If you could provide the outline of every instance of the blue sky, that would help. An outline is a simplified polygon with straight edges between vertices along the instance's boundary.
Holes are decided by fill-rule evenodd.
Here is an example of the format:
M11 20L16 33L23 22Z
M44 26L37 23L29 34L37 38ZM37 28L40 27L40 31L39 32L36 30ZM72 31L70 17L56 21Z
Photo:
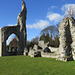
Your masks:
M36 36L40 36L40 31L44 28L50 25L54 25L60 22L61 22L61 21L64 17L65 11L65 7L67 7L69 5L73 4L73 5L75 4L75 0L23 0L26 2L27 10L27 18L26 22L27 30L27 39L30 40ZM8 26L15 25L17 22L17 17L21 10L21 6L22 6L21 0L0 0L0 28L4 26Z

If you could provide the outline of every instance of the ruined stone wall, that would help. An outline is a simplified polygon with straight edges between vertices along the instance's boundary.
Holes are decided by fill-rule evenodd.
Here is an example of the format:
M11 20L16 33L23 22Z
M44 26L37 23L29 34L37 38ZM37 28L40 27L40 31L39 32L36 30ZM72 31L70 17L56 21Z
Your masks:
M59 27L59 31L60 39L59 38L60 44L59 48L60 54L59 52L60 55L58 59L59 60L64 61L68 61L73 60L73 56L72 49L73 51L72 46L74 49L75 45L74 38L75 31L74 33L75 29L75 26L74 28L75 24L75 20L71 17L67 17L69 18L64 18ZM74 43L74 44L73 45L73 43Z
M18 23L17 21L17 26L6 26L0 29L0 56L5 56L9 55L6 51L6 41L11 34L13 33L18 37L19 41L18 55L19 54L23 54L24 50L26 46L27 37L26 26L26 19L27 11L26 6L24 1L22 0L22 9L18 16L18 21L17 19Z
M41 57L53 58L58 58L58 54L54 53L47 53L41 52Z
M50 52L55 52L59 51L59 46L58 48L50 47L48 48L52 51Z
M14 33L17 37L19 39L18 44L19 42L18 54L23 54L24 50L25 46L26 48L26 43L25 36L26 38L25 33L21 32L20 29L19 25L15 26L6 26L0 29L0 56L5 56L9 55L7 51L5 50L7 49L6 45L6 41L11 34Z
M72 42L71 46L73 59L75 60L75 21L72 17L71 19L69 19L70 28L72 40Z

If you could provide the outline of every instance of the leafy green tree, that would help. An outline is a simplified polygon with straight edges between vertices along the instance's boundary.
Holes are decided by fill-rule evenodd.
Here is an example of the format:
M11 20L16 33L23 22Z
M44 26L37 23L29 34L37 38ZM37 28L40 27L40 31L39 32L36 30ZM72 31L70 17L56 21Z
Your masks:
M43 35L40 36L40 40L44 40L45 42L45 37L46 39L44 32Z
M59 47L59 38L57 34L55 38L54 36L55 43L55 47Z
M38 36L34 38L30 41L27 41L27 48L29 52L30 47L33 48L35 44L38 45L39 37Z
M58 28L60 23L55 25L49 26L47 27L42 30L41 30L40 34L45 34L46 36L48 32L49 34L53 39L55 35L59 35L59 31Z
M55 47L59 47L59 29L58 31L59 24L55 25L57 26L49 26L43 29L41 32L42 35L40 36L40 40L42 40L46 43L49 42L50 46Z
M9 44L9 47L18 47L19 45L17 39L18 38L14 38Z
M47 33L45 37L46 37L44 41L45 41L45 43L49 42L50 40L49 33Z
M38 45L39 37L37 36L35 37L31 40L34 44Z

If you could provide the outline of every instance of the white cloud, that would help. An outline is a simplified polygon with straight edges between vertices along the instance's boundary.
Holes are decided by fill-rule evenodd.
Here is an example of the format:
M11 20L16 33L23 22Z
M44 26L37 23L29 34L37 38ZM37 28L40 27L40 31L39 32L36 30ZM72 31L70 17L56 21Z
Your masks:
M31 25L27 25L27 28L31 29L35 28L36 29L42 29L49 25L49 21L45 20L39 20L38 22L34 23Z
M55 6L50 6L48 9L48 11L50 11L59 7Z
M50 13L50 15L48 11L47 18L49 18L50 21L54 21L54 23L58 23L59 22L63 19L63 15L61 15L57 13Z
M51 9L58 8L55 6L51 6Z

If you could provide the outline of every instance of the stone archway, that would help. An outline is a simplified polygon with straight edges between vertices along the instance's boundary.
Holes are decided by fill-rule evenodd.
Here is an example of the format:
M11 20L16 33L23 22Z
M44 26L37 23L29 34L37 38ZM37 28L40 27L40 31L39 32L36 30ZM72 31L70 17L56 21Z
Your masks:
M22 54L24 50L25 46L25 42L26 43L24 40L25 36L24 38L24 33L21 34L20 29L20 27L18 26L10 26L8 27L4 27L0 29L0 37L1 35L0 40L0 56L5 56L9 55L6 51L6 41L11 34L13 33L18 37L19 41L19 46L18 53L21 53ZM23 36L23 37L22 38L22 36Z
M17 55L18 50L19 46L18 41L19 43L19 40L17 36L13 33L8 37L8 39L6 41L6 52L10 55L8 56Z
M17 21L17 26L6 26L0 29L0 56L5 56L9 55L6 51L6 41L9 36L13 33L18 37L19 41L18 55L19 54L23 54L24 50L26 46L27 35L26 30L26 17L27 11L26 6L24 1L22 0L22 9L18 16L18 21L17 19L18 23Z

